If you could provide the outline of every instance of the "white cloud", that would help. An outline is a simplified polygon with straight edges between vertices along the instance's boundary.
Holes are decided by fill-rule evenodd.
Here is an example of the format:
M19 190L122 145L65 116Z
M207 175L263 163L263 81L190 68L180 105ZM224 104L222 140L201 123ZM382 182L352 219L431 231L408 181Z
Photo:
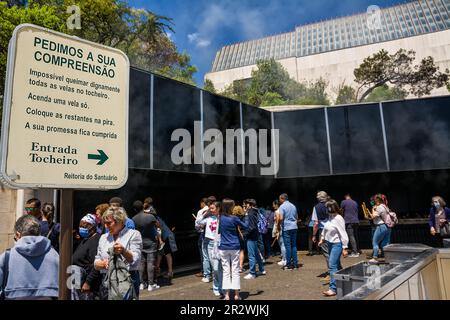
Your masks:
M199 33L192 33L187 35L189 43L194 43L196 47L205 48L203 47L208 47L211 43L211 41L207 39L201 37Z
M200 39L197 43L196 45L199 47L208 47L211 43L211 41L209 40L204 39Z
M190 43L192 43L198 39L198 33L191 33L193 34L188 34L187 36Z

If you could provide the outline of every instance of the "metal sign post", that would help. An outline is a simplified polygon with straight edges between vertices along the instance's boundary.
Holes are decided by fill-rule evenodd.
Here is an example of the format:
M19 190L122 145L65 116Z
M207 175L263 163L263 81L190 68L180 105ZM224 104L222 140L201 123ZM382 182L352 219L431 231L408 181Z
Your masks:
M74 190L70 189L62 189L60 199L60 224L61 228L60 235L60 253L59 276L59 300L70 300L70 292L68 284L68 277L67 268L72 264L73 238L73 200Z

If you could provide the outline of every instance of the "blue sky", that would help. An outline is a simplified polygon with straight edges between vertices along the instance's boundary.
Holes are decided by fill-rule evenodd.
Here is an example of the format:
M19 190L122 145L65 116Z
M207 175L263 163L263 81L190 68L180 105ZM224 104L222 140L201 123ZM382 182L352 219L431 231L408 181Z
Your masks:
M138 8L146 8L157 14L167 16L173 19L175 33L169 35L175 42L179 50L188 52L192 58L192 63L196 65L198 69L195 79L198 86L202 86L204 74L210 71L212 63L216 53L222 46L233 43L294 30L294 26L367 11L369 5L376 5L383 7L406 2L405 0L305 0L192 0L130 0L129 5Z

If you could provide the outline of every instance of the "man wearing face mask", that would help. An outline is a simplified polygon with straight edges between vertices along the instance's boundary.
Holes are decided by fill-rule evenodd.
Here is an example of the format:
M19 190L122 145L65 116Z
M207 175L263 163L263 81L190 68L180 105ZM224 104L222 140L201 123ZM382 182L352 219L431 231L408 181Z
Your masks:
M72 300L87 299L91 299L98 294L100 282L100 272L94 268L94 262L100 237L101 235L97 232L97 228L96 216L93 214L86 214L81 220L79 226L79 233L82 240L73 255L73 265L79 268L78 270L81 275L81 288L72 290Z
M450 234L448 234L448 226L450 219L450 209L446 207L446 204L443 198L439 196L432 197L432 206L430 210L429 219L430 232L436 241L436 247L443 247L443 238L447 238L450 237Z

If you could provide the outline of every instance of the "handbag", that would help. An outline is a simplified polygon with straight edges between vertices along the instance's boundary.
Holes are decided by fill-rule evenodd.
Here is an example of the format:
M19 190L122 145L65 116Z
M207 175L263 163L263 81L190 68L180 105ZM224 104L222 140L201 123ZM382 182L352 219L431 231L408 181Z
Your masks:
M440 234L442 238L450 238L450 225L448 221L441 225L440 228Z

